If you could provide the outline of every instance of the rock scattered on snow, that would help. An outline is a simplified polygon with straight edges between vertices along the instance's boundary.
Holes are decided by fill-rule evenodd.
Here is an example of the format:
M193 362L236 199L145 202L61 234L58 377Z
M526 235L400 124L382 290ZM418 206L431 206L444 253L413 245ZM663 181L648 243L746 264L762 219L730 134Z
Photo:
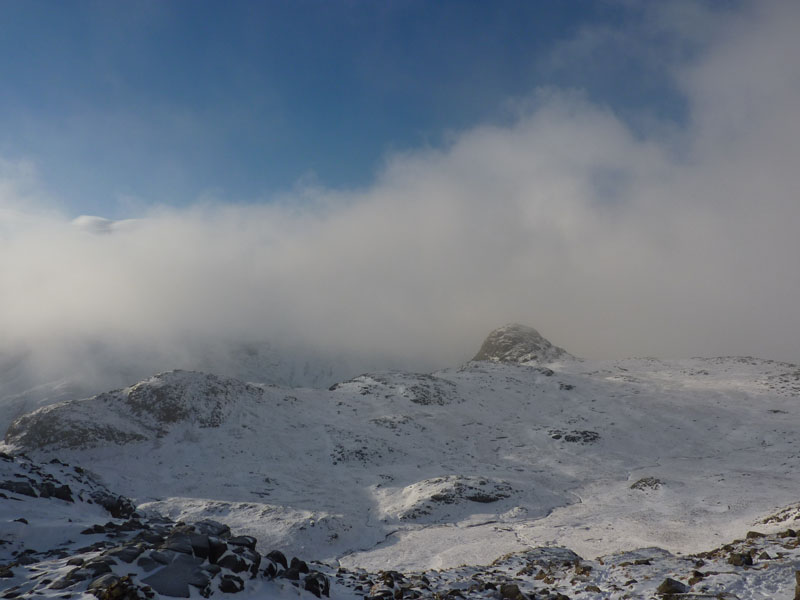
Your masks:
M339 383L330 387L330 391L342 390L347 391L355 391L361 395L366 396L372 395L385 399L397 398L407 400L418 405L448 405L459 401L455 391L455 386L452 382L429 374L397 372L382 372L365 374L345 382Z
M202 520L189 524L172 520L150 511L91 525L72 539L47 549L17 547L8 552L7 522L3 523L0 598L51 598L80 597L86 592L101 600L137 600L234 594L242 598L271 597L364 598L370 600L420 599L507 600L554 600L706 597L727 599L791 597L795 589L795 574L800 566L800 541L794 528L771 535L752 530L746 537L706 553L680 557L663 550L652 548L586 560L568 549L555 547L536 548L504 556L488 566L470 566L421 572L371 571L336 567L287 557L279 550L259 554L255 537L234 534L226 524L213 520ZM24 509L25 519L35 525L37 505L82 510L85 517L101 517L97 503L89 503L93 494L101 490L111 498L114 493L101 487L85 470L59 462L37 464L23 457L3 455L0 459L4 479L26 481L38 492L44 483L70 486L74 502L51 497L20 495L9 490L0 507ZM446 507L465 502L490 502L505 499L514 492L504 483L476 477L443 477L419 482L431 503Z
M330 582L327 576L294 556L289 564L281 551L274 550L263 557L256 549L257 540L250 536L234 536L226 525L209 519L188 525L152 513L121 521L109 521L103 525L97 524L81 532L84 539L68 542L55 551L42 552L31 550L14 552L8 564L0 564L0 576L11 580L0 598L63 597L87 592L102 600L141 600L147 598L187 598L197 594L207 598L222 593L239 593L260 585L259 581L276 581L276 592L285 584L307 591L319 598L330 594Z
M644 477L631 484L630 489L633 489L642 491L650 489L655 490L659 489L663 483L660 479L653 477Z
M24 456L0 453L0 550L0 563L30 551L44 550L44 544L64 541L76 535L89 524L81 518L94 520L111 517L129 518L134 512L134 505L129 499L109 491L96 477L81 467L69 465L55 458L45 463L36 462ZM17 525L11 527L10 522L27 526L23 530Z
M557 440L564 440L565 442L585 444L594 443L600 439L600 435L597 431L583 430L575 430L567 431L559 429L552 429L548 431L551 438Z

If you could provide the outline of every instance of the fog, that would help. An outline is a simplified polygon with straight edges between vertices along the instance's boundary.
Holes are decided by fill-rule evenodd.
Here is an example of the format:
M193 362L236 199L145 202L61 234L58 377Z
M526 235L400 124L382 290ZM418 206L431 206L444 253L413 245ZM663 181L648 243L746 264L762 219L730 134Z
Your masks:
M800 62L800 4L761 2L730 16L709 18L708 27L675 10L658 25L677 35L708 36L697 53L668 66L689 107L687 123L657 123L634 130L614 112L574 90L536 89L503 125L489 124L455 134L446 149L423 148L389 156L372 186L351 192L303 185L267 203L232 204L227 198L207 199L187 208L153 207L122 222L67 216L55 196L44 192L33 166L6 160L0 168L0 355L28 357L28 376L44 380L64 374L91 378L100 386L111 363L134 377L158 364L158 370L197 363L197 349L243 341L345 356L357 363L433 369L470 359L489 330L511 321L527 323L573 354L585 357L751 355L800 363L800 235Z

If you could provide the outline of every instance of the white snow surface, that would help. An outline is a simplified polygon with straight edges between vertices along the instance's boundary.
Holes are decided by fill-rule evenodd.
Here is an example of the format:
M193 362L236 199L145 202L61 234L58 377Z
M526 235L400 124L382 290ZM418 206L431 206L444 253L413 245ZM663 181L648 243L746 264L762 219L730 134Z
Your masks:
M51 406L31 414L10 429L4 450L86 466L111 489L148 508L188 522L209 518L227 523L235 532L257 536L261 552L274 549L351 568L418 570L489 564L503 554L544 546L564 546L587 558L652 546L683 554L705 551L742 536L765 516L800 500L800 412L800 367L752 358L729 357L712 359L591 361L568 358L547 365L476 362L431 374L388 372L364 375L325 390L249 384L195 372L168 372L121 391ZM132 396L154 401L149 414L132 413ZM25 436L38 422L57 429L48 437ZM169 389L170 411L158 413L158 389ZM777 531L787 523L759 524L760 531ZM101 424L108 436L95 437L92 428ZM74 437L82 422L88 435ZM114 438L113 430L137 434Z

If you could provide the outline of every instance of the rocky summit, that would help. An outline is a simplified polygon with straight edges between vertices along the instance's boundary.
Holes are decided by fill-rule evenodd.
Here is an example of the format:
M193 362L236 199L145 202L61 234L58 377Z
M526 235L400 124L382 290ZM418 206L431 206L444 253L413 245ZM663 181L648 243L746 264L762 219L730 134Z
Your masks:
M563 349L554 345L544 337L534 328L518 324L509 324L491 332L482 345L473 361L487 361L513 363L527 363L532 362L545 363L573 357Z

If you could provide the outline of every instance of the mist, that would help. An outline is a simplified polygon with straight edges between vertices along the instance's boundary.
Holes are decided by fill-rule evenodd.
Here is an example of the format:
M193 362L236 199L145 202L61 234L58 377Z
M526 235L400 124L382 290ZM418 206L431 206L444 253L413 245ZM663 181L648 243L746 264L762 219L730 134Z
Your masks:
M333 190L304 185L266 203L206 199L188 208L152 207L122 222L66 215L29 165L4 161L0 172L0 357L26 357L26 377L43 381L69 374L102 388L151 371L202 364L210 348L267 341L275 347L345 357L355 365L383 364L423 370L454 366L472 357L489 330L509 322L524 322L578 357L749 355L800 363L800 235L800 168L800 41L795 33L800 13L798 4L764 2L710 21L702 51L668 66L689 108L686 122L633 127L612 110L575 90L535 90L502 125L488 124L457 133L445 149L424 148L388 156L373 185L361 190ZM676 11L659 24L674 35L694 35L701 24Z

